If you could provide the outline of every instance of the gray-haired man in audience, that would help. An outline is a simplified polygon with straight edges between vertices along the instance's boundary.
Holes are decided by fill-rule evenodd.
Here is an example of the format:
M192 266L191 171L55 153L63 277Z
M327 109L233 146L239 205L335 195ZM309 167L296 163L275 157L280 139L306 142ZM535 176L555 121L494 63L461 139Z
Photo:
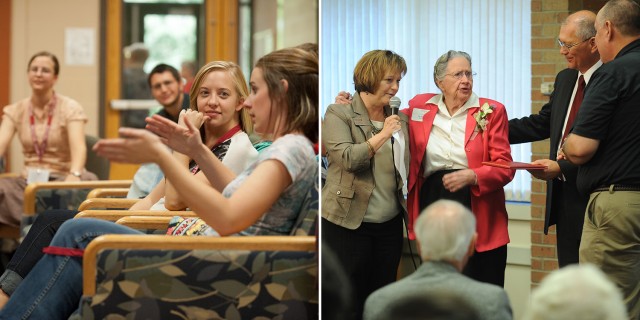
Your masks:
M482 283L469 278L460 273L474 251L476 235L476 223L474 215L467 209L459 203L448 200L439 200L426 208L419 217L415 225L415 232L423 263L415 272L407 277L380 289L371 294L365 303L364 320L395 319L394 314L388 314L388 306L402 300L418 295L437 294L441 292L454 294L466 300L477 312L480 319L512 319L512 311L505 290L492 284Z
M622 320L627 319L626 308L621 293L602 271L590 264L572 265L555 271L548 275L532 293L530 304L524 315L524 320L597 320L601 319L614 320Z

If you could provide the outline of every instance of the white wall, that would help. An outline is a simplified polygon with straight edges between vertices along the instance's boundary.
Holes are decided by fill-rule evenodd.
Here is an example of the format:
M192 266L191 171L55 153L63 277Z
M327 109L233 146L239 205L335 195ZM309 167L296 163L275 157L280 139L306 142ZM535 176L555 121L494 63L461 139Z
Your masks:
M530 203L515 204L507 202L507 208L509 219L509 234L511 242L508 245L507 266L505 276L505 290L506 290L513 308L514 319L520 319L528 303L531 289L531 254Z

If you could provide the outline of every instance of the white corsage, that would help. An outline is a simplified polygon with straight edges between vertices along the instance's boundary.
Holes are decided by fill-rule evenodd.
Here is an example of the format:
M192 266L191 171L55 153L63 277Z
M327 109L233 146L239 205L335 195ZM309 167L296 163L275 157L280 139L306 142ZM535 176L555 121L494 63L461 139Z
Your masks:
M476 121L476 130L474 131L478 131L482 132L485 131L488 123L487 116L491 113L492 113L495 106L484 103L481 107L479 111L474 114L474 117Z

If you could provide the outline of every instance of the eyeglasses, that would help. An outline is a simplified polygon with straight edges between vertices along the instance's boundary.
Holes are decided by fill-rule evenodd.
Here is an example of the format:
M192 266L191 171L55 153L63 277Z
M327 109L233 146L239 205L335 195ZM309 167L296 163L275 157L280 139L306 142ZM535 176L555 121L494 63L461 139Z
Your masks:
M560 47L563 47L569 50L574 47L578 45L591 39L592 38L588 38L582 41L571 44L568 44L564 42L559 39L557 39L557 41Z
M467 71L461 71L454 74L445 74L451 76L458 80L462 79L463 75L467 77L467 79L472 80L476 75L476 73L475 72Z

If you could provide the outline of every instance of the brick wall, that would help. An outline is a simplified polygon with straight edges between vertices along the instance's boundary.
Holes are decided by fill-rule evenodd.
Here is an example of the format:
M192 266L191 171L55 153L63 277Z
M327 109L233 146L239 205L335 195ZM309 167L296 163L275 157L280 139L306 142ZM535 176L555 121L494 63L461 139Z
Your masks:
M557 73L566 67L566 61L560 53L556 40L560 27L561 22L571 13L579 10L586 9L597 12L607 0L531 0L531 28L532 84L531 96L532 102L532 112L537 113L544 104L548 102L548 98L540 93L540 87L542 82L553 82ZM556 253L556 247L555 226L550 228L548 235L544 236L544 219L546 196L546 182L535 179L532 182L531 209L531 277L532 287L536 286L549 272L558 268ZM549 157L549 142L546 140L532 144L532 160Z

